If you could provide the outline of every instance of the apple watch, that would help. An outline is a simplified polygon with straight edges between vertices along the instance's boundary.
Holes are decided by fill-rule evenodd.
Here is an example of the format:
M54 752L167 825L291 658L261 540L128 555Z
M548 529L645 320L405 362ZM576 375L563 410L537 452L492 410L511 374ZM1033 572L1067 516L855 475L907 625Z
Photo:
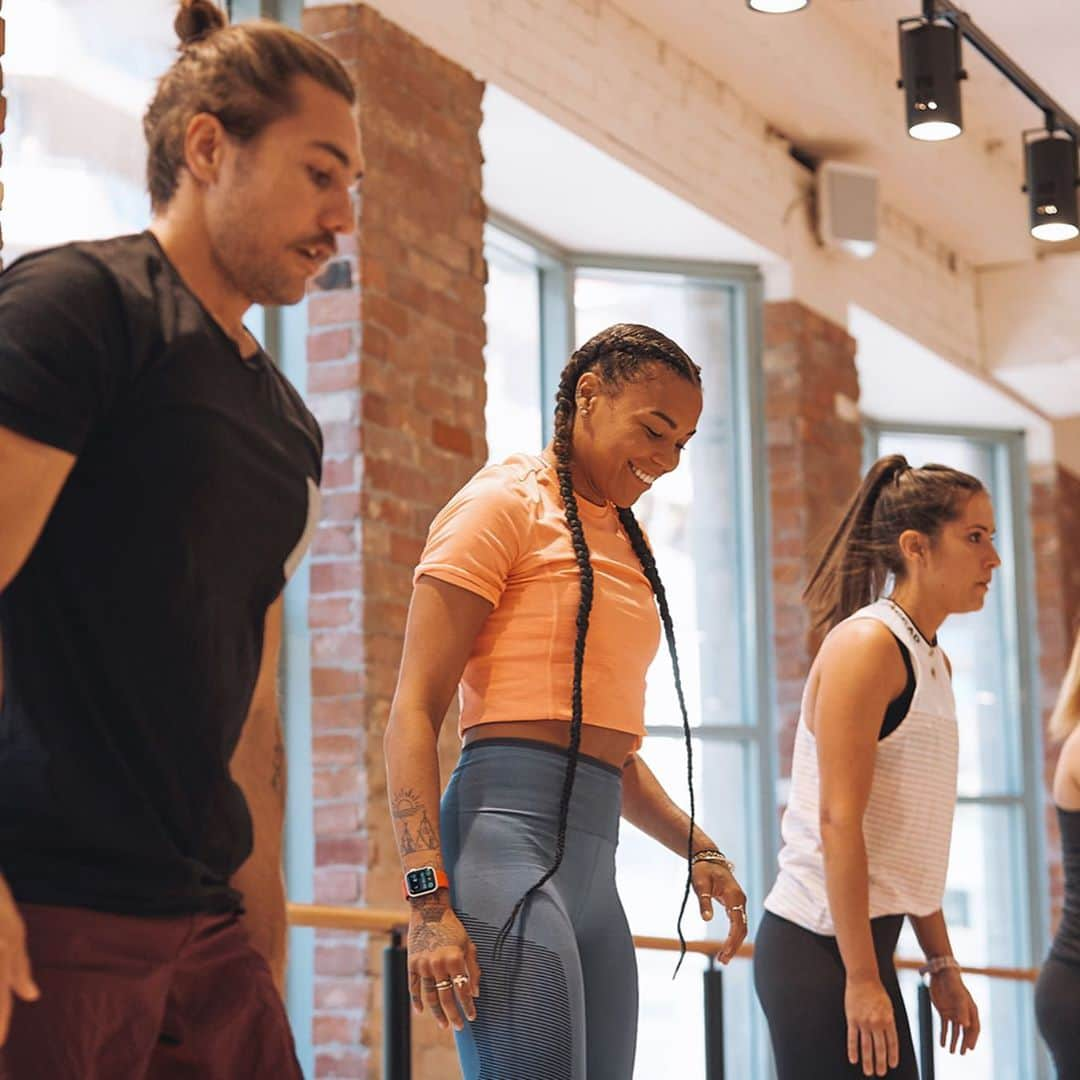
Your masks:
M449 888L449 880L444 870L428 865L405 872L403 883L403 893L406 900L415 899L435 893L441 888Z

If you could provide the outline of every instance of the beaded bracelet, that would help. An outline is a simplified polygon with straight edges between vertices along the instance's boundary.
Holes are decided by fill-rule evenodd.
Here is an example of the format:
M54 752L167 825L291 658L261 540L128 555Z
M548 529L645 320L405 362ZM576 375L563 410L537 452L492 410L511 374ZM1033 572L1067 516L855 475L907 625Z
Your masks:
M928 958L927 962L918 969L920 975L926 975L933 976L947 969L955 969L960 970L960 966L957 960L951 955L943 955Z
M729 873L734 874L735 866L722 852L716 849L702 849L694 854L690 861L691 866L695 865L700 862L713 862L723 864Z

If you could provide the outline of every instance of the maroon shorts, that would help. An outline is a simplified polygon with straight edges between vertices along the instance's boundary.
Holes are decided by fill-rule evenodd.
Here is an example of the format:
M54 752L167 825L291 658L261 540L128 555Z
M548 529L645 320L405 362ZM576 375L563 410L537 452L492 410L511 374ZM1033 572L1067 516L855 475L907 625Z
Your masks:
M303 1080L285 1012L267 964L251 945L235 914L158 919L107 914L85 909L26 904L19 907L25 921L32 974L42 994L38 1002L24 1003L16 998L7 1045L0 1049L0 1080Z

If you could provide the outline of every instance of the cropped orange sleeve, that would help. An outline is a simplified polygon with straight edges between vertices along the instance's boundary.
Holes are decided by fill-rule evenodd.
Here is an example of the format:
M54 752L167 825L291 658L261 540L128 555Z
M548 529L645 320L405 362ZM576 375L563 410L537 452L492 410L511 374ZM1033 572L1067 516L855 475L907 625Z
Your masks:
M426 575L466 589L497 605L505 588L510 569L528 547L533 515L530 509L530 496L524 485L507 466L493 466L483 470L465 485L436 516L430 527L426 544L413 576L414 583Z

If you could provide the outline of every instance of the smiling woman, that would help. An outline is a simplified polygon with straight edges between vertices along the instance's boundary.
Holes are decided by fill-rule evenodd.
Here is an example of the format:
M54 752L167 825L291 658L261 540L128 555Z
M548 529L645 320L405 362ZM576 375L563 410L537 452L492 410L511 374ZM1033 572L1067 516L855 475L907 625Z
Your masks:
M675 469L702 411L700 370L677 344L650 327L620 323L597 334L574 353L558 381L553 440L541 454L519 454L480 471L435 518L416 574L400 676L385 740L389 789L412 916L408 964L414 1005L455 1030L465 1077L521 1075L620 1080L632 1075L636 1047L637 979L632 939L615 885L615 853L621 816L688 861L683 906L692 887L706 920L716 898L726 907L731 931L717 949L726 963L746 933L746 900L728 861L695 821L673 803L638 754L644 737L645 674L664 631L671 656L689 756L690 731L667 599L650 546L630 508L652 484ZM439 785L436 739L450 696L460 682L463 753L436 815ZM415 887L425 869L427 888Z

